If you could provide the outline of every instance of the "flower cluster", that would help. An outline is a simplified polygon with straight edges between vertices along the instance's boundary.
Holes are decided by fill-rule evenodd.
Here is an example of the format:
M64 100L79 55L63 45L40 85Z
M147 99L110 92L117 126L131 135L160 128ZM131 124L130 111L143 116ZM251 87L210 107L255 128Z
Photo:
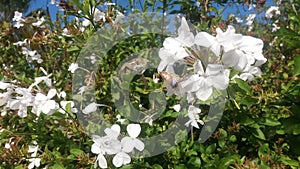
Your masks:
M32 153L31 156L31 158L30 159L26 159L31 163L28 165L28 169L33 169L34 167L38 168L40 166L41 158L37 157L37 153L39 149L39 146L38 146L36 141L34 141L34 145L30 145L28 149L28 153Z
M277 16L281 14L280 10L278 6L270 6L267 10L265 14L265 17L269 19L273 19L275 15L276 16ZM277 18L272 24L272 32L274 32L278 30L279 29L281 28L278 25L279 20Z
M196 99L204 101L208 100L212 95L214 90L225 90L228 86L230 81L229 77L231 68L241 73L235 75L233 78L240 78L244 80L253 80L255 76L260 76L261 74L260 66L268 60L262 55L263 41L257 38L249 36L245 36L235 33L234 27L228 25L228 29L224 32L219 28L216 29L216 37L205 32L198 32L195 36L190 30L186 20L183 16L178 32L178 37L169 37L165 39L163 46L159 51L159 56L161 60L159 65L158 70L165 81L164 83L168 90L167 95L174 94L181 98L186 93L188 102L193 104ZM175 73L176 65L182 63L188 66L193 72L180 77ZM197 117L193 115L200 113L199 111L190 110L189 112L198 112L196 113L189 113L190 120L194 122Z
M104 155L114 155L112 162L115 167L120 167L123 165L129 164L131 162L131 158L129 155L129 153L133 152L134 148L140 151L144 150L144 144L141 140L137 139L137 138L141 131L141 128L139 124L130 124L127 126L127 130L129 137L128 136L124 137L120 140L118 138L120 134L120 126L116 124L111 126L111 128L106 128L104 131L106 135L106 136L101 137L97 135L93 135L93 140L94 142L91 148L92 152L98 155L94 165L95 169L98 165L101 168L107 168L107 161Z
M4 82L0 81L0 89L4 91L0 93L0 106L4 106L1 111L1 115L3 116L7 114L7 110L17 110L18 116L23 118L27 116L27 111L28 107L31 107L31 111L38 116L42 113L49 115L53 114L56 110L60 112L65 113L65 109L68 103L69 104L74 107L74 103L71 101L60 101L60 105L53 99L55 96L61 98L65 98L66 96L65 92L57 92L57 90L53 88L52 84L52 80L50 78L51 74L48 75L46 71L42 67L41 69L45 75L40 77L35 78L35 82L31 84L28 88L20 87L14 84ZM44 82L50 89L47 94L43 93L39 86L40 82ZM78 109L72 108L72 113L76 113Z

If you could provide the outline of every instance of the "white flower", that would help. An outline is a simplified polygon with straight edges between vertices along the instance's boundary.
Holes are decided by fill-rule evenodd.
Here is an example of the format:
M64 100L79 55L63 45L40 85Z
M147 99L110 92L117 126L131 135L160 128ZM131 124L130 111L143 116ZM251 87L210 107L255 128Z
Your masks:
M227 30L224 32L219 28L216 29L217 35L216 37L213 36L205 32L200 32L196 35L195 39L195 43L200 46L206 47L211 49L210 50L217 56L219 56L221 52L221 45L224 49L224 52L227 52L233 49L235 49L236 45L239 44L242 38L242 35L238 34L235 33L235 30L233 26L229 25Z
M122 120L121 115L118 114L116 117L118 122L121 122L119 123L124 124L126 120L127 119L123 119Z
M32 153L31 156L33 158L31 158L27 160L31 163L28 166L29 169L33 169L35 167L39 167L40 165L40 163L41 159L39 158L37 158L37 153L39 149L39 146L38 146L36 141L34 141L34 144L36 145L29 145L28 152L28 153Z
M106 21L105 14L105 13L100 11L99 9L95 8L94 17L94 21L98 22L98 21L102 20L104 23Z
M96 61L96 56L93 52L90 57L91 63L94 64L95 64L97 60Z
M247 68L248 69L239 75L234 75L236 76L232 77L232 79L239 78L245 81L248 80L248 81L252 81L254 78L254 76L261 76L262 73L261 72L260 68L255 66L249 66L251 67Z
M8 88L13 87L13 85L9 83L6 83L2 81L0 81L0 89L3 90L7 89Z
M273 14L277 15L280 15L281 14L278 6L270 6L272 7L268 8L265 14L265 17L267 18L271 18L275 15Z
M98 154L97 158L94 165L95 169L98 165L101 168L107 168L107 162L104 156L106 154L116 154L120 152L121 152L121 142L118 140L117 139L120 133L120 126L118 125L114 125L110 128L106 128L105 130L106 136L102 137L95 135L93 136L93 140L94 142L91 148L91 151L96 154Z
M266 62L266 58L262 55L263 41L257 38L252 37L248 36L243 36L240 34L235 34L235 30L232 26L228 26L228 28L225 33L218 28L216 37L214 37L205 32L200 32L196 35L195 39L195 43L201 46L210 48L212 52L219 56L221 52L222 47L225 48L221 59L226 66L234 67L237 71L242 71L248 66L254 64L258 66Z
M272 24L272 32L274 32L280 29L280 27L276 24L276 20L275 23ZM278 20L277 19L277 21L278 21Z
M68 37L72 37L73 35L68 32L70 31L66 28L65 27L62 31L62 35ZM70 43L72 43L71 41Z
M20 22L18 21L23 21L22 17L22 13L21 13L17 11L15 11L14 14L14 16L12 20L15 21Z
M39 167L40 165L40 163L41 159L39 158L32 158L27 160L31 163L28 165L28 169L33 169L35 167Z
M203 101L207 100L211 95L213 91L213 87L217 89L222 90L226 89L229 83L229 71L228 69L224 69L224 65L212 64L208 64L206 69L205 72L202 66L201 61L197 61L194 65L195 74L191 76L186 80L182 82L181 81L181 86L185 92L195 92L197 98Z
M173 106L173 109L177 112L179 112L181 108L181 105L179 104L177 104Z
M82 113L87 114L91 113L96 111L98 106L107 106L103 104L98 104L94 102L93 102L91 103L82 110Z
M75 104L74 103L73 101L61 101L60 104L62 108L61 108L58 110L60 113L65 114L65 111L68 104L70 105L71 111L71 112L76 113L79 111L75 108L73 108Z
M32 153L31 156L32 157L36 157L37 156L38 146L39 145L30 145L29 144L28 153Z
M31 24L34 26L39 27L40 27L41 24L44 23L45 19L46 18L42 17L36 22Z
M246 25L251 26L253 23L256 16L256 14L254 13L250 14L249 15L246 19L247 23L246 21Z
M28 89L24 88L19 88L19 87L15 89L15 93L19 95L14 99L10 100L8 105L11 110L18 110L18 116L22 118L26 117L27 115L27 107L32 106L34 101L34 98Z
M99 153L98 154L97 158L94 164L94 168L97 168L98 165L100 168L107 168L107 162L103 154ZM93 153L95 153L94 151Z
M150 115L146 115L144 118L145 123L147 123L152 126L153 124L153 119L154 121L153 117L158 114L156 113L154 113Z
M144 148L144 143L140 140L136 138L140 133L141 132L141 128L139 124L129 124L127 127L127 131L130 137L126 137L122 138L121 143L123 147L123 149L122 150L127 153L131 152L134 148L139 149L137 150L142 151Z
M90 25L91 23L88 19L84 18L84 20L82 22L82 26L86 27Z
M198 123L200 123L202 126L204 123L203 121L198 118L200 118L199 115L201 111L202 110L194 106L190 105L188 109L188 113L189 121L185 123L186 127L188 127L190 125L194 127L199 129L199 127Z
M81 88L80 86L78 93L76 93L81 95L87 90L87 86L82 86Z
M104 5L107 6L112 6L117 4L115 3L105 2Z
M124 14L117 10L116 11L116 17L114 21L113 22L114 24L121 23L122 23L123 20L125 16L124 15Z
M18 22L13 26L15 27L19 29L19 28L24 26L24 24L20 22Z
M1 106L7 103L8 101L9 99L10 101L11 96L11 92L7 92L3 93L0 93L0 106Z
M19 41L15 43L13 43L13 45L22 46L23 46L23 45L28 43L28 39L24 39L23 41Z
M111 139L115 139L115 141L118 137L120 133L121 128L120 127L119 125L115 124L110 127L112 128L107 128L104 130L105 134L111 138Z
M12 151L11 146L9 143L5 143L5 146L4 147L9 150Z
M170 37L166 38L163 43L163 47L159 51L159 56L161 59L161 61L158 67L158 72L160 72L164 70L166 66L171 65L176 61L180 60L190 55L186 51L185 47L191 47L194 43L194 35L190 31L189 27L185 18L183 16L181 23L181 25L178 30L178 37L174 38Z
M69 66L68 71L71 71L69 72L74 73L78 68L78 64L77 63L73 63Z
M44 82L45 82L45 83L48 87L52 87L52 82L50 78L49 77L53 74L49 74L49 76L46 71L41 67L40 69L41 69L46 76L37 77L35 78L35 82L29 86L28 90L31 91L34 86L38 87L39 89L38 85L39 83Z
M59 93L58 96L59 97L66 98L66 93L67 92L63 91Z
M95 135L93 135L93 139L94 143L92 146L92 152L98 154L100 153L104 155L104 154L108 154L110 155L115 154L121 151L121 142L117 139L120 133L120 126L115 124L111 128L107 128L106 127L105 132L107 135L102 137Z
M32 110L32 112L39 116L42 111L45 114L50 115L54 113L54 110L58 109L59 106L58 105L55 101L56 100L50 100L57 94L56 89L50 89L48 92L47 96L41 93L37 93L37 95L35 97L34 104Z
M244 21L242 19L238 17L234 17L237 23L242 23Z
M131 161L131 157L127 154L126 153L121 151L122 152L118 152L114 157L112 161L114 166L117 167L121 167L123 165L129 164Z
M224 53L222 57L222 60L225 65L229 66L233 66L236 70L241 71L242 71L248 66L254 64L257 66L259 66L266 62L268 60L262 55L263 41L257 38L252 37L248 36L243 36L240 43L236 45L234 49Z
M22 54L23 54L25 55L28 62L33 62L31 61L37 60L38 63L42 63L44 61L41 59L41 55L36 52L38 51L34 50L32 51L25 47L22 47Z

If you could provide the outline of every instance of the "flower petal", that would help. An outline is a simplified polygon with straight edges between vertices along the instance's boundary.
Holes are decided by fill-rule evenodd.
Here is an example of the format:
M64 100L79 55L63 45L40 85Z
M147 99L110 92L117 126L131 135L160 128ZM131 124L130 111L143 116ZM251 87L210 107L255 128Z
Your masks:
M140 134L141 130L141 128L139 124L129 124L127 127L127 131L130 137L135 138Z
M220 46L217 41L215 37L205 32L199 32L195 37L195 44L197 44L197 45L205 47L210 48L211 51L217 56L219 56L220 52Z
M206 84L205 84L203 85L202 85L198 91L196 93L197 98L203 101L205 101L211 96L212 92L212 87Z
M97 158L98 164L100 168L107 168L107 161L104 156L105 155L99 154Z
M123 151L128 153L132 151L134 147L134 142L132 138L128 137L124 137L123 139L122 137L121 143L123 147L122 149Z
M117 167L121 167L123 165L129 164L131 161L131 159L129 155L123 152L119 152L119 153L115 155L112 161L114 166Z
M95 154L101 154L102 152L102 151L99 146L95 143L93 143L91 147L91 152Z
M143 142L142 141L138 139L134 139L134 146L137 150L141 151L144 150L145 146Z
M56 95L57 93L56 89L51 89L48 91L47 98L50 99Z

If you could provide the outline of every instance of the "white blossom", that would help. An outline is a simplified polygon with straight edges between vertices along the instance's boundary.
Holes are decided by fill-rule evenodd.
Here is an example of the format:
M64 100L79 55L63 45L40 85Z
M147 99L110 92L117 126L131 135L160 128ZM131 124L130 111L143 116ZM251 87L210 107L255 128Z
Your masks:
M281 14L278 6L270 6L272 7L268 8L265 14L265 17L268 18L273 18L274 15L280 15Z
M194 43L194 36L190 31L188 24L184 17L182 19L181 25L178 30L178 37L175 38L171 37L166 38L163 43L163 47L159 51L159 56L161 59L161 61L158 67L158 72L160 72L164 70L166 66L171 65L175 62L188 56L190 54L186 51L185 47L191 47Z
M199 129L199 127L198 123L200 123L202 125L205 123L201 120L200 119L199 114L201 113L201 109L198 108L192 105L190 105L188 109L188 113L189 121L185 123L186 127L188 127L190 125L194 127Z
M173 109L177 112L179 112L181 108L181 105L179 104L177 104L173 106Z
M41 55L35 50L32 51L25 47L22 47L22 54L23 54L25 55L28 62L31 62L35 60L39 63L42 63L43 61L43 59L41 59Z
M85 107L82 111L82 113L87 114L94 112L97 110L97 107L102 106L107 106L103 104L98 104L94 102L93 102L91 103Z
M137 137L140 133L141 132L141 128L139 124L129 124L127 127L127 131L130 137L126 137L122 138L121 142L123 147L122 151L123 150L125 152L130 152L135 148L141 151L144 149L144 144L141 140L137 139Z
M74 73L78 68L78 64L76 63L71 63L71 64L68 69L68 71L71 71L69 72Z
M207 67L205 71L204 70L201 61L198 61L194 64L195 74L191 76L186 80L181 83L181 86L185 92L195 92L197 98L203 101L206 101L211 95L213 91L213 87L219 90L223 90L226 89L229 83L229 70L225 69L223 65L215 64L211 64L207 65Z
M32 23L33 26L40 27L42 23L43 24L45 20L45 19L46 18L42 17L40 18L39 18L37 22Z
M106 20L105 13L96 8L95 7L94 16L94 21L98 22L98 21L102 20L104 23Z
M54 110L57 110L59 108L58 103L54 102L56 101L51 99L57 94L56 89L50 89L48 92L47 96L41 93L37 93L35 97L35 99L33 105L32 112L39 116L42 111L45 114L50 115L54 113Z
M12 20L15 21L20 22L18 21L23 21L22 17L22 13L21 13L17 11L15 11L14 14L14 16Z

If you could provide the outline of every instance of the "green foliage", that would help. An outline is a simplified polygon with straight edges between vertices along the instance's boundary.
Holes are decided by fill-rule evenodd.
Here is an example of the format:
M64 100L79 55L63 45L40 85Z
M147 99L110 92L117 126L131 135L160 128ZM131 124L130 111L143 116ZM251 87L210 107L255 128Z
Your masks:
M225 168L300 168L300 78L300 33L299 0L284 4L280 7L281 15L273 19L278 19L279 30L273 33L266 22L256 22L252 31L248 31L230 18L223 18L222 9L218 9L212 5L216 2L225 5L225 1L199 1L200 9L194 5L195 1L165 1L143 1L137 11L148 11L178 13L183 13L198 29L215 33L216 27L226 28L229 24L235 25L241 33L246 32L250 35L255 35L265 42L264 55L269 59L262 71L263 76L255 78L252 82L247 82L237 79L228 87L226 108L218 128L210 139L201 145L196 139L200 132L195 129L189 133L182 131L174 134L176 146L164 153L157 156L141 159L132 159L132 163L121 168L152 168L156 169L169 168L183 169L188 168ZM67 70L69 65L75 61L81 51L89 55L92 51L82 51L83 46L95 31L109 25L115 16L113 9L108 8L106 12L106 21L94 22L90 7L102 3L92 0L74 0L70 2L72 7L63 14L58 14L58 19L56 23L47 18L47 23L41 29L28 25L16 30L10 22L3 21L0 28L0 65L5 65L1 68L0 80L8 81L17 80L22 87L27 87L34 82L34 78L43 75L38 67L43 67L56 80L55 87L71 96L72 90L71 83L72 79L71 75ZM26 118L21 118L13 111L0 118L0 129L7 129L0 133L0 157L1 168L23 168L29 164L25 159L30 158L27 147L37 140L40 150L41 166L49 168L92 168L97 157L91 153L90 148L93 142L84 132L76 116L71 113L71 105L67 104L66 114L55 113L51 116L41 115L36 121L36 116L30 112ZM150 45L154 47L161 47L164 38L157 35L149 34L144 36L135 36L120 42L104 55L101 50L96 51L99 56L103 56L103 60L99 64L101 68L96 73L96 88L97 102L111 106L103 111L106 122L115 123L115 114L121 113L113 107L115 101L120 101L122 96L118 93L111 93L111 83L130 92L130 100L133 106L141 111L152 108L148 98L149 93L155 90L164 91L161 82L154 83L152 76L157 70L149 69L142 75L133 76L131 83L120 83L120 79L113 78L114 70L133 53L141 53L146 57L151 54L143 51ZM176 97L171 96L166 99L166 109L151 126L142 124L143 137L160 134L165 131L179 114L172 109L176 101ZM44 63L28 63L20 48L12 44L26 38L30 39L30 49L38 51L42 56ZM73 26L76 20L65 21L68 16L87 18L92 24L82 32ZM60 25L65 25L73 36L65 36ZM9 142L12 137L14 144L11 150L5 148L5 143ZM101 34L101 38L111 40L112 36L108 32ZM137 7L136 1L129 1L129 8ZM81 102L81 97L77 94L73 99ZM156 102L162 101L161 97L154 97ZM116 6L119 11L127 7ZM124 75L122 78L129 80L131 78ZM140 109L138 103L145 105ZM157 64L158 60L154 60L152 64ZM118 31L118 27L110 27ZM92 130L97 130L91 125ZM96 44L90 43L91 47ZM265 10L262 5L261 10Z

